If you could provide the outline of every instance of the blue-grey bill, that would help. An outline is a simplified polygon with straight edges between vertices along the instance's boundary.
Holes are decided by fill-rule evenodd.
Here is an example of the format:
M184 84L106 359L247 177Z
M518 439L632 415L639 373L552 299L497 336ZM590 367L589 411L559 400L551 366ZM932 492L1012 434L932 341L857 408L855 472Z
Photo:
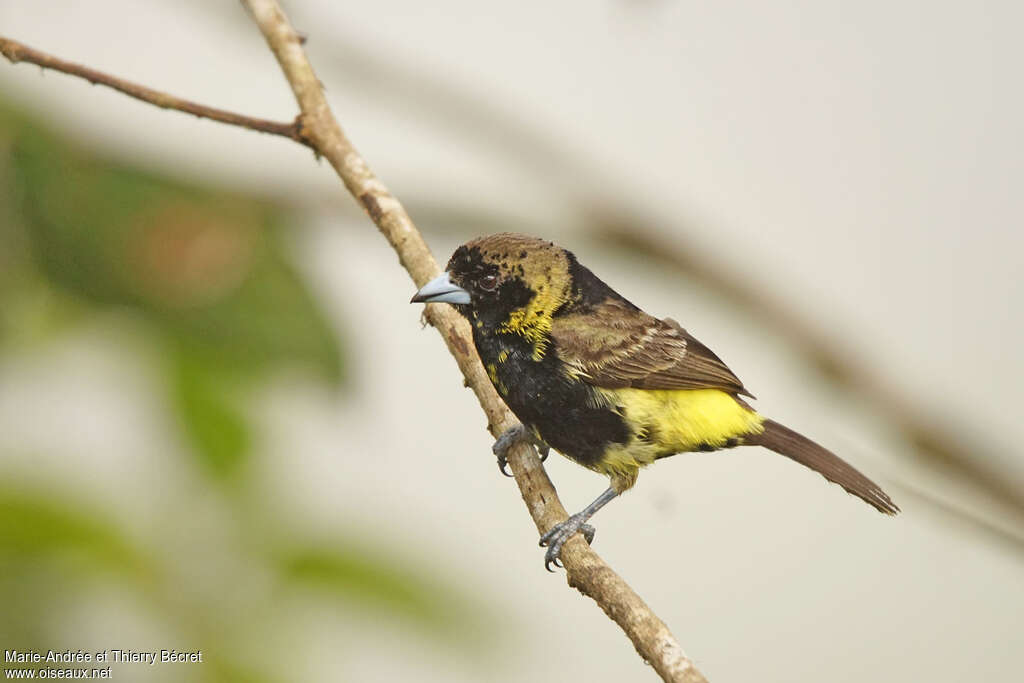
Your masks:
M411 303L431 303L442 302L456 304L469 304L471 300L470 294L465 290L451 282L449 274L445 272L426 284L412 297Z

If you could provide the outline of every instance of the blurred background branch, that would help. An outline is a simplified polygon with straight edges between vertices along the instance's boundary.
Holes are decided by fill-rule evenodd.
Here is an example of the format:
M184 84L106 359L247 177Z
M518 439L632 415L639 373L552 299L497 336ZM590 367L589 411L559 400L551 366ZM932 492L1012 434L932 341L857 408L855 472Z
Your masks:
M758 327L769 327L790 342L801 358L838 389L860 397L871 410L895 429L912 447L909 452L917 454L920 463L940 471L960 488L965 496L992 499L1001 504L1009 520L989 523L1004 529L1005 539L1014 539L1019 549L1024 550L1024 491L1015 474L1001 468L990 447L973 436L964 437L972 431L958 420L941 419L926 414L920 404L908 399L886 381L870 363L854 360L869 355L856 349L856 342L844 348L812 322L763 289L752 287L749 281L718 265L714 259L682 241L668 241L635 214L622 215L606 210L593 215L594 236L611 246L634 254L639 258L671 268L721 297L750 317ZM941 503L947 513L954 509L964 516L979 514L947 502Z
M920 499L947 518L949 514L965 516L1002 531L996 536L1020 551L1024 550L1024 483L1016 472L1004 467L991 438L959 416L936 415L918 396L910 397L869 362L873 350L846 336L841 343L780 296L773 295L773 288L750 272L739 272L688 236L697 231L683 216L653 217L647 209L624 192L606 191L616 183L583 153L530 120L452 83L435 72L390 59L386 53L365 50L355 40L336 40L316 45L326 64L337 71L340 79L364 93L372 93L392 107L411 109L438 130L456 133L532 176L541 173L571 207L558 228L569 230L580 240L619 255L626 254L676 273L749 318L751 329L770 329L788 342L799 357L837 390L853 396L911 446L904 452L916 455L915 463L940 474L958 494L954 500L943 500L943 493ZM501 217L491 210L411 195L406 202L428 232L461 234L507 230L546 235L553 226L524 223L522 216Z

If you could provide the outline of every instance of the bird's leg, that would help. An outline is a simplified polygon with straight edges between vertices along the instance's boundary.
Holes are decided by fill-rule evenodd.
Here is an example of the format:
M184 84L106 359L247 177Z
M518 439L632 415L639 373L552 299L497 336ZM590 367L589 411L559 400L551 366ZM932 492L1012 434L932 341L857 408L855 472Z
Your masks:
M509 477L514 476L506 470L507 462L507 452L516 444L523 441L537 447L542 462L546 459L549 453L549 448L547 444L540 440L524 425L520 423L501 434L492 447L492 451L496 457L500 472L504 475Z
M566 520L555 525L540 538L539 546L548 546L545 555L545 568L549 571L554 571L549 565L561 566L560 555L562 547L567 540L577 532L582 532L589 545L592 541L596 530L586 523L595 513L618 495L617 491L610 487L591 503L579 512L572 515Z

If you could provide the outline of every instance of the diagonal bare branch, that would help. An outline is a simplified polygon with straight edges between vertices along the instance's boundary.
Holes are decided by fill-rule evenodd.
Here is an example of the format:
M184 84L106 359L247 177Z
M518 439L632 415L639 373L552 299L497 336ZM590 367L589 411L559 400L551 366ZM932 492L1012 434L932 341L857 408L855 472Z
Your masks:
M271 121L247 116L203 105L134 83L82 65L66 61L27 46L19 42L0 36L0 53L12 63L24 62L82 78L93 84L100 84L118 91L131 97L154 105L161 108L178 110L195 116L288 138L307 146L312 146L304 136L300 117L289 123Z
M244 0L283 69L302 111L293 123L281 123L245 116L188 101L81 65L65 61L0 36L0 51L11 63L28 62L101 84L158 107L178 110L200 117L289 138L310 148L330 162L350 192L355 196L398 254L401 263L418 286L437 274L439 266L403 207L372 172L344 134L326 102L319 83L301 45L302 41L274 0ZM577 535L565 544L562 554L569 584L596 601L605 613L623 629L640 655L667 681L682 683L707 683L705 678L686 655L666 625L613 569ZM515 424L514 417L493 389L473 348L467 322L446 305L427 305L426 320L439 331L488 418L490 432L496 436ZM532 446L519 446L507 455L525 503L539 531L544 532L568 516Z
M306 130L315 150L330 162L350 192L356 197L398 254L400 261L419 286L437 274L439 266L403 207L372 172L344 134L331 111L297 33L275 0L243 0L273 51L298 101ZM613 570L577 535L565 545L562 555L569 584L591 598L626 632L638 652L666 681L696 683L705 681L664 623L614 570ZM468 324L447 305L427 305L426 319L440 332L488 418L491 433L496 436L516 422L494 390L473 350ZM532 447L519 446L509 454L509 463L537 529L542 533L568 516Z

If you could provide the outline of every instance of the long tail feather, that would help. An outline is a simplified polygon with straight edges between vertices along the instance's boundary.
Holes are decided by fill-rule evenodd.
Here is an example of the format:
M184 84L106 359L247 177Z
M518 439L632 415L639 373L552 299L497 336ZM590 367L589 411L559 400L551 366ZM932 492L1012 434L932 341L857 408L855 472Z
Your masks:
M843 460L831 452L798 433L772 420L766 420L763 424L766 430L762 434L750 435L744 438L744 445L760 445L792 459L819 473L829 481L840 485L848 492L860 498L883 513L893 515L899 512L898 508L880 487Z

